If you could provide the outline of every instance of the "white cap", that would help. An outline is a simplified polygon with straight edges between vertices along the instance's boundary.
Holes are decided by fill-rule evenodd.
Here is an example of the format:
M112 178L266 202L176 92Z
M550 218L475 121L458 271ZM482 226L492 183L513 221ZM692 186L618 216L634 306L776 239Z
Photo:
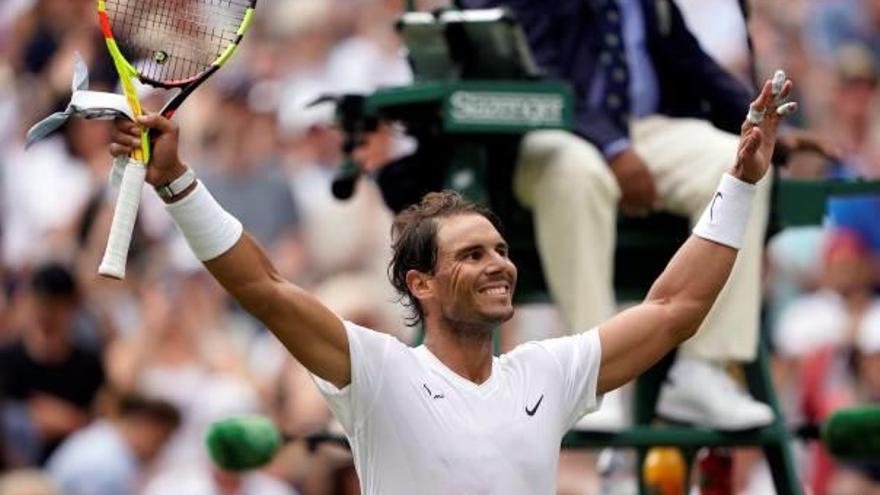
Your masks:
M829 345L837 345L843 343L845 335L847 316L844 304L839 295L831 291L821 291L815 293L802 296L789 304L782 313L773 333L774 344L781 355L791 357L803 356Z
M318 126L323 127L333 125L335 121L336 103L329 100L316 104L312 104L325 93L322 89L327 87L317 80L302 79L284 84L281 90L278 120L282 131L285 135L293 137L300 136L313 127Z
M861 322L857 331L855 340L856 347L860 352L868 354L875 353L880 353L880 300L876 300L866 313Z

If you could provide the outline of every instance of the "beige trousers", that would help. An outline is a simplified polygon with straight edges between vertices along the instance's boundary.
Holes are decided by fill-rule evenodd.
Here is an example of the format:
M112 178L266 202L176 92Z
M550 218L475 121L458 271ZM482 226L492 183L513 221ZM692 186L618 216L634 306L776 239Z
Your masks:
M549 288L570 328L580 332L603 322L613 314L615 306L612 283L615 239L615 221L620 190L603 156L592 144L566 131L536 131L525 136L514 177L514 191L518 200L533 211L536 228L535 236ZM720 177L734 163L739 137L714 128L706 121L653 116L631 122L631 138L634 149L645 161L653 176L664 210L689 217L694 224L714 194ZM681 347L683 354L700 359L750 361L755 359L759 326L760 280L763 241L769 205L770 175L759 183L743 248L739 254L731 276L698 333Z

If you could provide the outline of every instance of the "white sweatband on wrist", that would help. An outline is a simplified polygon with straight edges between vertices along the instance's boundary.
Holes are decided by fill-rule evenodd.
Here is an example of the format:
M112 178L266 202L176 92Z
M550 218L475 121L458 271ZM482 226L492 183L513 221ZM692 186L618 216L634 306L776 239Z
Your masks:
M170 214L196 257L203 262L216 258L232 248L242 235L243 229L241 222L225 210L214 198L199 180L194 190L180 201L166 205L166 209Z
M752 200L755 194L756 186L745 182L725 173L720 182L717 190L694 228L693 233L699 237L719 243L739 250L742 245L749 219Z

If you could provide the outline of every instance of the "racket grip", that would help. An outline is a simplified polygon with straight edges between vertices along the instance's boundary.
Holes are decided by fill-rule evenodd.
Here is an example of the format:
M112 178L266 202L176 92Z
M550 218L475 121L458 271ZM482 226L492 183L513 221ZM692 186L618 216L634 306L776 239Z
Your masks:
M143 164L130 159L124 170L106 248L98 272L102 276L118 279L123 279L125 274L126 262L142 191L147 169Z

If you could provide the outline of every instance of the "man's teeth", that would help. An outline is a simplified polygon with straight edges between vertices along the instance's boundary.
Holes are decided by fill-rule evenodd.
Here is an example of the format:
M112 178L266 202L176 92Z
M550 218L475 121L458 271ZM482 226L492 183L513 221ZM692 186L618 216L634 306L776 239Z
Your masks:
M508 291L506 287L496 287L494 288L490 288L485 290L484 292L491 295L505 295L509 292Z

